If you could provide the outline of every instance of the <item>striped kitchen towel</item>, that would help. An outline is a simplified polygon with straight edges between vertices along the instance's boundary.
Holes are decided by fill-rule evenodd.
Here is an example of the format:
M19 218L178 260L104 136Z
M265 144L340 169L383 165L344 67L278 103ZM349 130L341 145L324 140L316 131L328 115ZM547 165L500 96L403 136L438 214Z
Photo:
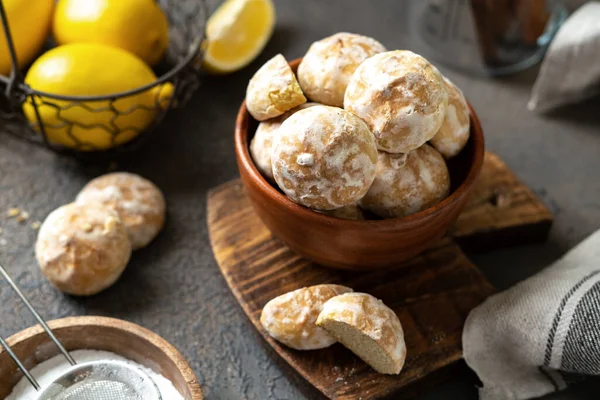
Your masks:
M469 314L463 334L464 357L468 365L476 372L483 384L480 393L481 400L517 400L533 398L564 389L571 383L589 375L600 375L600 229L585 240L554 264L532 277L503 292L491 297Z

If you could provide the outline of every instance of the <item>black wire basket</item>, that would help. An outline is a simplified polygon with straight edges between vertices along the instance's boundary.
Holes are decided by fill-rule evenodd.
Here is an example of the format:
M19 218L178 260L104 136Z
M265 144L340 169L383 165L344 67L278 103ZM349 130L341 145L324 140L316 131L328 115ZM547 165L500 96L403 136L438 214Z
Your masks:
M13 66L10 76L0 75L0 86L4 94L0 98L0 119L3 131L35 144L43 146L60 153L86 157L112 157L118 153L136 148L163 119L171 108L184 106L200 84L204 37L208 10L205 0L155 0L165 13L169 22L169 46L163 61L154 69L158 77L154 82L136 89L104 96L65 96L42 92L32 88L23 81L23 73L17 66L14 47L9 24L3 4L0 0L0 16ZM144 114L144 124L130 125L122 122L135 113ZM106 135L100 148L96 145L97 141L85 139L93 135ZM72 116L82 114L95 114L85 122ZM52 138L55 132L60 132L65 139L62 144ZM136 101L141 94L151 94L142 102ZM23 106L29 109L29 119L24 115Z

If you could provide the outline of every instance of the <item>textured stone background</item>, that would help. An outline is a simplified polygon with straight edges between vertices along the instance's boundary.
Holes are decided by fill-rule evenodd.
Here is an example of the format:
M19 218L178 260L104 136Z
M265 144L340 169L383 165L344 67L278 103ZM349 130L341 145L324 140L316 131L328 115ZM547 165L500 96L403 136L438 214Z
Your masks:
M37 269L33 249L37 232L3 216L9 207L19 207L31 213L31 220L43 220L50 211L74 198L79 189L90 179L106 171L107 165L90 166L32 147L0 133L0 225L4 231L0 237L0 259L42 314L49 319L73 315L105 315L133 321L153 330L175 345L189 361L203 386L208 399L299 399L305 397L286 373L277 366L230 293L214 261L208 241L205 218L206 193L210 188L237 176L233 148L234 119L249 77L267 59L279 52L291 59L301 56L313 41L338 31L354 31L378 38L389 48L414 48L404 29L406 22L405 3L397 0L305 0L301 1L281 0L276 2L278 18L274 36L261 57L247 68L231 76L207 78L187 108L173 112L142 149L119 160L119 169L138 173L154 181L165 193L169 206L167 227L151 246L136 253L122 279L112 288L93 298L76 298L65 296L51 287ZM527 246L471 257L497 287L504 288L538 271L600 226L600 98L545 117L534 115L525 109L535 70L500 80L475 79L440 66L441 70L462 87L479 114L486 133L487 147L500 154L510 167L552 207L556 220L549 241L543 245ZM30 325L34 322L5 285L0 284L0 334L7 336ZM419 399L477 399L472 380L462 376L440 387L429 389ZM549 398L554 399L596 399L600 382L590 381L570 391Z

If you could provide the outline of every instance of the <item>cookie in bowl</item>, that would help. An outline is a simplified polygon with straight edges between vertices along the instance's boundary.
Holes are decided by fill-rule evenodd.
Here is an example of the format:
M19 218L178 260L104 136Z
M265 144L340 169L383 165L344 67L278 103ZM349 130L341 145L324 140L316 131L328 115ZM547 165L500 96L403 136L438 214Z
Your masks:
M467 102L461 90L453 83L448 79L444 77L444 81L448 95L448 105L445 117L441 127L434 137L430 140L430 144L447 159L454 157L460 153L468 142L470 129L470 115Z
M336 218L352 220L365 220L367 219L362 209L356 204L352 204L341 208L325 211L319 211L322 213L329 216Z
M450 189L450 175L444 159L435 149L427 144L425 144L407 154L391 154L380 151L379 156L376 179L365 196L359 202L360 206L383 218L404 217L426 209L440 202L448 196Z
M296 112L320 104L313 102L308 102L298 106L282 115L259 123L254 136L250 143L250 152L257 168L268 181L274 182L271 159L272 146L273 138L276 133L285 119L292 115Z
M446 114L448 96L442 76L438 70L423 57L412 52L404 50L397 50L378 54L368 59L357 68L349 82L344 99L344 108L361 118L366 122L376 138L378 149L390 153L406 153L419 147L432 138L439 130Z
M369 37L352 33L340 32L313 43L304 57L298 68L297 74L299 83L303 91L310 100L337 107L343 107L344 96L349 80L356 69L360 64L373 55L386 51L385 47L378 41Z
M317 210L330 210L340 208L354 203L364 196L375 178L377 155L375 140L367 125L359 118L343 109L326 106L315 106L296 113L284 121L273 141L272 157L273 173L276 181L281 190L296 203Z
M279 116L299 105L307 101L297 80L295 75L283 55L278 54L263 65L254 75L249 82L246 93L246 106L251 115L258 121L262 121Z
M296 158L289 158L287 165L295 168L299 179L305 183L313 178L320 182L310 185L285 187L287 182L269 182L260 172L250 153L250 143L254 136L257 124L243 103L237 117L235 135L235 150L242 183L254 210L273 235L285 243L289 248L303 257L323 266L342 269L369 271L394 266L418 254L438 241L453 223L464 207L483 162L484 150L484 139L480 124L473 110L469 107L471 126L467 145L445 166L445 160L438 154L443 166L442 171L450 170L452 185L450 193L445 191L424 209L405 218L388 211L383 217L368 210L359 210L352 205L357 202L329 204L325 210L321 205L311 204L301 198L301 192L305 192L308 186L315 193L322 182L330 183L331 175L326 173L326 169L305 169L311 173L307 174L294 163L304 164L316 160L310 156L299 156L305 152L296 152ZM295 71L303 59L297 59L290 63L291 70ZM297 113L283 123L281 127L302 113L318 107L313 107ZM381 53L364 61L363 65L373 58L386 53ZM282 137L280 128L274 136ZM398 85L398 91L407 82ZM371 131L372 141L377 142ZM432 137L424 137L427 142ZM340 108L329 107L336 111Z

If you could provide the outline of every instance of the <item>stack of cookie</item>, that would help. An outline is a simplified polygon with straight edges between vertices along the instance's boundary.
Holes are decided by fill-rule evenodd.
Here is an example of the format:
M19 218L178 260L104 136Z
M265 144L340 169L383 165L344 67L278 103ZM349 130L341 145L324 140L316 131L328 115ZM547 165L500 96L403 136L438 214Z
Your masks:
M299 66L296 76L282 55L277 55L257 71L250 81L246 97L247 110L260 123L250 145L250 151L257 167L266 179L274 183L293 201L316 211L343 218L365 219L364 209L377 218L403 217L426 209L442 201L450 192L450 176L445 160L457 156L469 140L470 122L468 105L461 91L424 58L407 50L386 51L383 45L372 38L350 33L339 33L312 44Z
M75 295L94 295L114 284L127 266L133 250L137 250L149 244L160 232L165 222L166 204L162 191L151 182L137 175L129 173L112 173L97 178L89 182L78 195L75 202L64 205L49 214L40 229L35 248L36 257L42 271L54 285L64 292Z

